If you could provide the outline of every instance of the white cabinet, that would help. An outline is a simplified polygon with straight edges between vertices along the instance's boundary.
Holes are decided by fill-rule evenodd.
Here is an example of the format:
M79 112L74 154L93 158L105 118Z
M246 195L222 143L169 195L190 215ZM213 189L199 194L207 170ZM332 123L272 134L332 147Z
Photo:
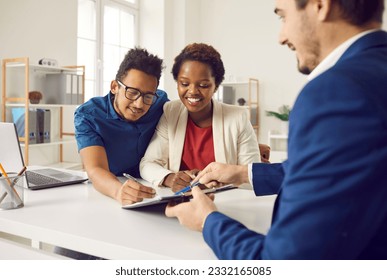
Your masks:
M23 114L24 133L22 128L20 134L27 136L20 139L26 165L52 165L57 162L59 167L69 167L72 163L67 164L63 163L69 159L79 165L80 161L76 149L73 124L73 114L77 106L84 102L84 88L85 66L54 67L29 64L29 58L25 57L23 58L5 59L2 62L2 80L1 121L13 122L13 113L17 111ZM44 133L47 139L43 141L34 141L32 127L36 127L24 124L30 124L36 111L43 111L48 113L50 121L44 125L49 128ZM43 97L39 104L31 104L29 98L29 91L38 91L42 93ZM45 142L43 143L32 143L34 142Z

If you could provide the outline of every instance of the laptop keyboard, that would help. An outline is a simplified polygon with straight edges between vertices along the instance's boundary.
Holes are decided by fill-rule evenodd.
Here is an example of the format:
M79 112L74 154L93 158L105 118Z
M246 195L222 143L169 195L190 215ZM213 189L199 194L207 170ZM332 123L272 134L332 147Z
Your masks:
M26 171L27 178L28 182L34 185L45 185L59 183L62 181L49 177L36 173L28 171Z

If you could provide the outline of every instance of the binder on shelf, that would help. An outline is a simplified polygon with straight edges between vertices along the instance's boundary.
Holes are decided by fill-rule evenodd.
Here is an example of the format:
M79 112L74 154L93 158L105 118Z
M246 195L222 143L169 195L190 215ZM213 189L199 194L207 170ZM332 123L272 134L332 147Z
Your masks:
M51 140L51 111L49 110L44 110L44 119L43 124L44 122L43 129L43 143L49 143Z
M76 103L75 103L76 105L81 104L83 104L84 100L84 96L83 89L84 85L83 84L83 75L79 75L77 76L78 80L78 86L77 93L78 99Z
M29 143L34 144L34 143L38 143L37 140L37 111L32 109L32 110L29 111ZM24 120L23 121L24 123Z
M83 75L65 73L60 75L56 74L48 74L46 78L46 82L43 97L43 102L47 104L61 104L78 105L83 103Z
M235 94L233 88L234 87L228 86L222 86L223 93L223 103L230 104L235 104Z
M43 143L43 130L44 122L44 111L41 109L36 109L37 121L37 139L36 143Z
M16 127L19 137L25 137L25 109L23 108L12 108L12 114L13 122L15 123ZM37 137L38 133L37 128L37 110L35 109L29 109L29 121L28 125L29 135L28 134L30 144L36 144L37 142Z
M71 75L72 82L71 83L71 103L68 104L77 104L78 102L78 80L77 75Z
M218 88L216 95L218 101L228 104L235 104L235 95L234 90L232 86L228 86L222 85Z
M29 122L28 126L29 134L29 144L46 143L50 142L50 130L51 114L50 110L44 109L29 109ZM18 134L21 137L25 137L25 108L12 108L12 112L13 122L15 123Z
M50 142L50 128L51 114L50 110L46 109L37 109L37 128L38 134L36 143L46 143Z

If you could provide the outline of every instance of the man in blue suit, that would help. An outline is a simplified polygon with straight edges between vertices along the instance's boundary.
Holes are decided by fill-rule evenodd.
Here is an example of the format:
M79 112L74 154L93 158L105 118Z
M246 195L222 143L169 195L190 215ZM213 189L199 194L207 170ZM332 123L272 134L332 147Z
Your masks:
M308 75L309 82L301 91L291 111L288 146L288 160L282 164L254 164L250 166L235 166L213 163L206 167L196 179L209 186L219 183L239 183L252 182L256 195L278 193L273 215L272 225L266 236L249 230L238 222L218 212L214 203L198 187L193 189L193 199L189 202L167 207L165 215L177 217L183 225L202 232L205 240L219 258L224 259L387 259L387 141L387 33L380 30L384 5L383 0L335 0L276 0L275 12L282 20L280 42L296 52L299 71Z

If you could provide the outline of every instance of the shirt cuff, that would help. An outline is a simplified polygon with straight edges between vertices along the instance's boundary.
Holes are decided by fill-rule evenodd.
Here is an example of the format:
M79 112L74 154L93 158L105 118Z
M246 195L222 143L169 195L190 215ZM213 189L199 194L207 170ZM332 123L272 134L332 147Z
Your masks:
M250 163L247 168L248 168L248 176L249 182L252 186L253 184L253 173L252 171L253 165L254 164Z

